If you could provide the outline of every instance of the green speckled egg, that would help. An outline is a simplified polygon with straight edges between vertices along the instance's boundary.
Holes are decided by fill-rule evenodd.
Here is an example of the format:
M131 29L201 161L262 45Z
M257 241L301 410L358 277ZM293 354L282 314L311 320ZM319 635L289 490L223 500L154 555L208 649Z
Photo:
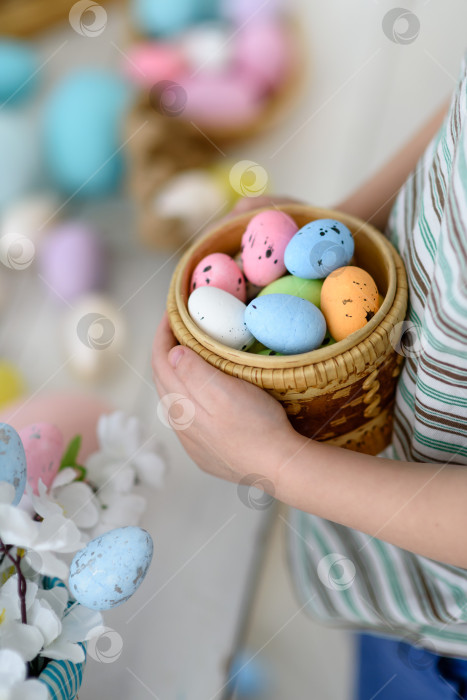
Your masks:
M258 296L270 294L286 294L302 298L309 301L320 309L320 303L321 289L324 281L320 279L306 279L290 275L285 275L271 283L262 289Z

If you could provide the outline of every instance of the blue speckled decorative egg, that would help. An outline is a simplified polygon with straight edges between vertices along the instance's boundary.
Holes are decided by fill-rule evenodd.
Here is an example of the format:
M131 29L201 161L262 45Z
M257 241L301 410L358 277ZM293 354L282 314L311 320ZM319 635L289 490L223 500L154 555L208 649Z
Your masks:
M320 219L308 223L298 231L290 241L285 251L284 258L285 265L290 273L299 277L309 279L322 279L335 270L349 264L354 252L354 241L350 230L344 225L336 220L326 219Z
M93 610L105 610L116 607L130 598L142 582L149 568L153 553L153 542L149 533L139 527L129 526L112 530L92 540L74 556L70 567L69 584L70 591L79 603Z
M39 65L36 53L28 42L4 38L0 40L0 103L14 104L19 102L32 95L37 88L38 78L38 69Z
M123 142L123 128L126 109L129 105L131 92L129 86L118 76L98 70L82 70L69 75L57 85L50 96L45 110L44 125L44 147L46 161L56 185L63 191L72 194L100 196L114 192L121 182L124 168L123 154L119 150Z
M284 294L270 294L252 300L247 307L245 313L245 324L254 337L270 349L286 355L308 352L320 346L326 333L326 324L323 314L314 304L302 298Z
M26 484L27 473L26 458L25 451L19 435L13 427L5 423L0 423L0 481L7 482L13 485L15 492L15 496L13 501L13 505L17 505L22 498Z
M218 0L178 0L174 2L163 2L151 0L132 0L132 17L137 27L143 34L157 36L171 36L177 34L190 27L193 23L203 20L214 19L218 17Z

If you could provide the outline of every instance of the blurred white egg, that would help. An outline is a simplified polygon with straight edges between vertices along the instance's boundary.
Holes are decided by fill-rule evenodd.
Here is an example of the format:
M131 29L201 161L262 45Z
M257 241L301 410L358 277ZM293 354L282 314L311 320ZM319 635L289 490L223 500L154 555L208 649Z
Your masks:
M196 25L181 36L180 43L180 47L193 72L206 71L224 71L230 67L233 59L233 51L231 37L231 31L223 24L219 22L211 22Z
M123 350L126 337L126 323L122 313L110 299L102 295L93 294L82 297L77 301L74 306L65 316L63 332L64 344L70 368L79 378L93 382L97 380L109 372L118 365L118 356Z
M6 207L1 218L0 231L0 235L13 235L24 236L31 239L36 244L40 240L51 226L56 223L60 201L56 193L49 192L31 194L14 201Z
M157 194L153 201L153 208L158 217L167 219L176 218L183 222L187 235L192 234L206 225L214 218L222 215L224 209L229 202L224 187L211 173L201 170L189 170L181 173L173 177Z

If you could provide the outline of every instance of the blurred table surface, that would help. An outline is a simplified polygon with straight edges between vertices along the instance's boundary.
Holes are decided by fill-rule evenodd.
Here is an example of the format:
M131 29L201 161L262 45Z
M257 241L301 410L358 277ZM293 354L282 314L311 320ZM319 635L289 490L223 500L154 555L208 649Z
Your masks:
M141 525L152 533L155 543L154 563L142 588L127 604L105 615L107 625L116 632L108 640L122 647L119 657L108 665L88 660L80 700L93 700L98 697L173 700L219 700L226 695L226 668L238 642L272 512L246 507L235 486L210 477L195 468L172 433L156 419L157 395L151 381L150 356L153 333L164 309L166 292L178 255L144 251L135 238L132 204L121 197L103 202L70 202L69 213L87 218L99 225L110 248L108 292L125 314L129 329L127 345L113 378L92 388L122 409L140 416L152 430L157 430L169 456L170 468L164 489L148 496L148 508ZM312 67L301 102L285 124L256 142L239 146L228 158L257 160L269 171L273 189L327 206L336 202L370 174L452 90L464 44L465 21L454 22L448 46L437 29L443 10L429 3L414 3L425 20L425 32L411 47L394 45L381 34L382 7L376 2L346 3L342 0L327 4L297 0L293 3L302 16ZM24 373L31 391L50 391L58 389L85 389L64 364L61 318L67 309L42 283L34 266L25 271L5 273L8 301L2 315L1 355L14 360ZM81 65L113 66L122 61L127 42L122 14L112 13L106 31L98 38L84 39L65 27L41 38L46 88L65 71ZM452 1L452 12L462 12L462 3Z

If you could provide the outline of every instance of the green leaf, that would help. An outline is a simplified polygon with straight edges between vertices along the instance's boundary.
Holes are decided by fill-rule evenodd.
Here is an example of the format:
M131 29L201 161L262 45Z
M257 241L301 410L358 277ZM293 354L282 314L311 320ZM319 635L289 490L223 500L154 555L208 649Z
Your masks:
M81 445L82 439L81 435L77 435L71 440L66 449L60 464L60 470L68 467L72 467L77 466L76 462L77 458Z

